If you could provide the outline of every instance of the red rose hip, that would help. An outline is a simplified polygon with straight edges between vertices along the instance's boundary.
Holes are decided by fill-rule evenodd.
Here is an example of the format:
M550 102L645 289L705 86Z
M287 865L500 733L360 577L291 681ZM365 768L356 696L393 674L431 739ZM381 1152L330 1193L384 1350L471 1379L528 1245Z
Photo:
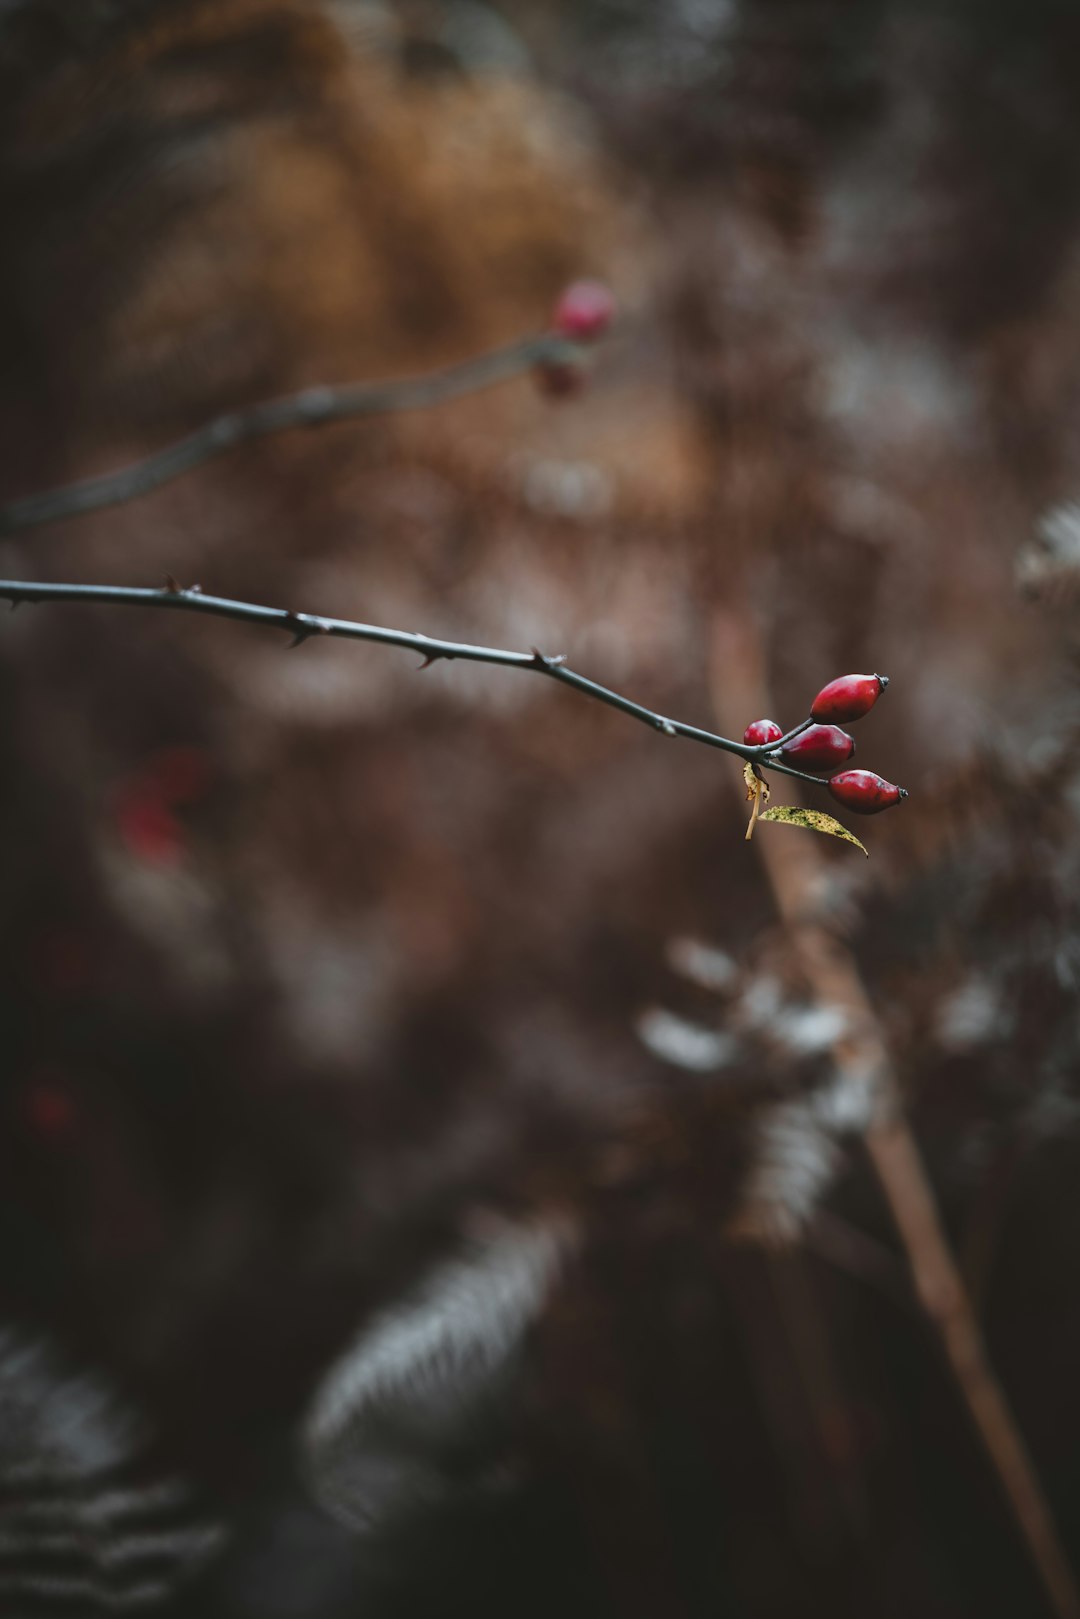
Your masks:
M827 786L833 797L847 809L862 814L875 814L895 805L909 796L907 791L866 770L853 769L838 773L828 781Z
M815 770L835 767L851 757L855 749L854 740L844 731L834 725L813 725L792 738L781 750L784 760L800 767Z
M592 342L601 336L611 323L615 313L615 300L607 286L596 280L582 280L568 286L558 299L552 318L552 330L562 336L580 342Z
M852 674L839 677L826 685L817 695L811 708L811 717L818 722L845 723L859 719L871 709L888 683L888 677L875 674Z
M767 719L762 719L751 723L745 730L743 740L744 744L751 746L762 746L778 741L783 734L781 727L774 721Z

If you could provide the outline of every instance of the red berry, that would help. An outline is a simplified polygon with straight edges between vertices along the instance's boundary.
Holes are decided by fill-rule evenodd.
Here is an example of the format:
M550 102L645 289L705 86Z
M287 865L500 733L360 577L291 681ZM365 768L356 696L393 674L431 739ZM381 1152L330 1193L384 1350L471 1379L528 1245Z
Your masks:
M781 727L775 722L769 719L762 719L749 724L744 732L743 743L750 746L762 746L779 740L783 734Z
M596 280L583 280L574 283L564 290L557 302L552 319L552 330L562 336L581 342L592 342L601 336L611 323L615 313L615 300L607 286Z
M851 757L855 749L854 740L845 732L835 725L814 725L803 731L786 744L781 751L785 760L804 768L815 770L831 768L842 763Z
M908 796L906 790L888 782L871 771L852 769L833 776L826 785L835 799L849 810L863 814L875 814L897 804Z
M828 684L818 693L811 708L811 717L817 721L840 723L851 722L865 715L872 707L888 683L888 677L875 674L852 674L839 677Z

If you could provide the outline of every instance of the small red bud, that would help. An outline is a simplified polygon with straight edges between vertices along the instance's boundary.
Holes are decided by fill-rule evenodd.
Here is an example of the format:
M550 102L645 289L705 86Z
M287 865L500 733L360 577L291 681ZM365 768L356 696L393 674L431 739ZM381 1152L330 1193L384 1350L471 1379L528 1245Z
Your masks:
M744 732L743 743L749 746L762 746L779 740L783 734L781 727L774 721L767 719L763 719L750 723Z
M834 725L813 725L793 738L780 750L784 759L803 768L814 770L831 768L842 763L851 757L855 750L854 740L844 731Z
M873 706L888 683L888 677L875 674L852 674L839 677L828 684L818 693L811 708L811 717L817 721L843 723L854 721L865 715Z
M827 784L829 791L836 800L849 810L862 814L875 814L896 804L909 796L906 790L891 783L872 772L859 769L853 769L836 774Z
M615 299L607 286L597 280L582 280L572 284L564 290L557 302L552 319L552 330L562 336L581 342L592 342L601 337L615 317Z

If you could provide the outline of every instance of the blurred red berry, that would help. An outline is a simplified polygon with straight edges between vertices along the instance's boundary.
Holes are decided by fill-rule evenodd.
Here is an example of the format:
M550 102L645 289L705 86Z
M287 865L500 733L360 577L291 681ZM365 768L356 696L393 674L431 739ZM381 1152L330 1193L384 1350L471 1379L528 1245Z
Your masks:
M833 797L846 808L859 814L875 814L895 805L908 796L906 790L891 783L870 771L854 769L842 772L831 778L827 784L829 790Z
M784 759L802 768L814 770L831 768L849 759L855 751L855 743L849 734L834 725L814 725L805 730L785 744L781 751Z
M865 715L872 707L888 683L888 677L875 674L852 674L839 677L828 684L818 693L811 708L811 717L817 721L839 723L851 722Z
M116 806L115 822L120 838L132 855L150 864L163 865L174 864L181 858L184 848L184 836L181 826L160 793L154 787L137 783L121 792Z
M562 336L581 342L594 342L605 332L615 316L615 300L609 288L601 282L593 280L581 280L567 287L557 301L552 320L552 330Z
M762 746L779 740L783 734L781 727L775 722L769 719L760 719L747 726L743 738L744 744L751 746Z
M211 764L204 750L190 745L177 745L158 750L144 760L138 770L120 786L115 803L115 825L122 841L136 858L156 865L173 864L182 857L185 845L184 830L175 812L178 808L195 803L205 795L210 782Z

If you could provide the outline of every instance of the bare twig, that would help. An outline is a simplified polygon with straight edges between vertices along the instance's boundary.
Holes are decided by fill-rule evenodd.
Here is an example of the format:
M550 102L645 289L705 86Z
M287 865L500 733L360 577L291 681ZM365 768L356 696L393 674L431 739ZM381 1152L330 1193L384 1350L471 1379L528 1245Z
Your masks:
M309 387L296 393L221 415L185 437L121 469L21 498L0 508L0 536L132 500L245 443L292 428L319 426L348 419L427 407L486 388L541 366L570 364L584 353L582 345L550 331L519 341L504 348L430 375L380 383Z
M636 719L667 736L685 738L757 762L760 767L821 785L821 780L774 758L775 743L755 748L662 715L569 669L561 657L546 655L536 649L524 652L450 641L407 631L207 595L199 587L181 588L171 577L161 589L62 583L40 583L0 580L0 601L7 600L13 609L25 603L68 602L118 605L198 613L281 629L292 635L292 647L319 635L401 647L422 655L422 668L438 660L479 662L543 674Z
M1063 1549L1039 1477L993 1367L943 1227L919 1148L904 1112L899 1081L883 1033L851 951L818 921L816 896L821 893L823 870L814 840L762 839L755 842L806 979L823 1004L841 1007L847 1015L847 1032L834 1043L831 1053L837 1087L849 1090L849 1112L855 1113L860 1092L865 1100L864 1144L904 1247L920 1304L939 1333L956 1384L1002 1488L1057 1619L1080 1619L1080 1593ZM767 708L762 650L748 616L716 615L713 640L714 704L723 724L741 712L762 712Z

